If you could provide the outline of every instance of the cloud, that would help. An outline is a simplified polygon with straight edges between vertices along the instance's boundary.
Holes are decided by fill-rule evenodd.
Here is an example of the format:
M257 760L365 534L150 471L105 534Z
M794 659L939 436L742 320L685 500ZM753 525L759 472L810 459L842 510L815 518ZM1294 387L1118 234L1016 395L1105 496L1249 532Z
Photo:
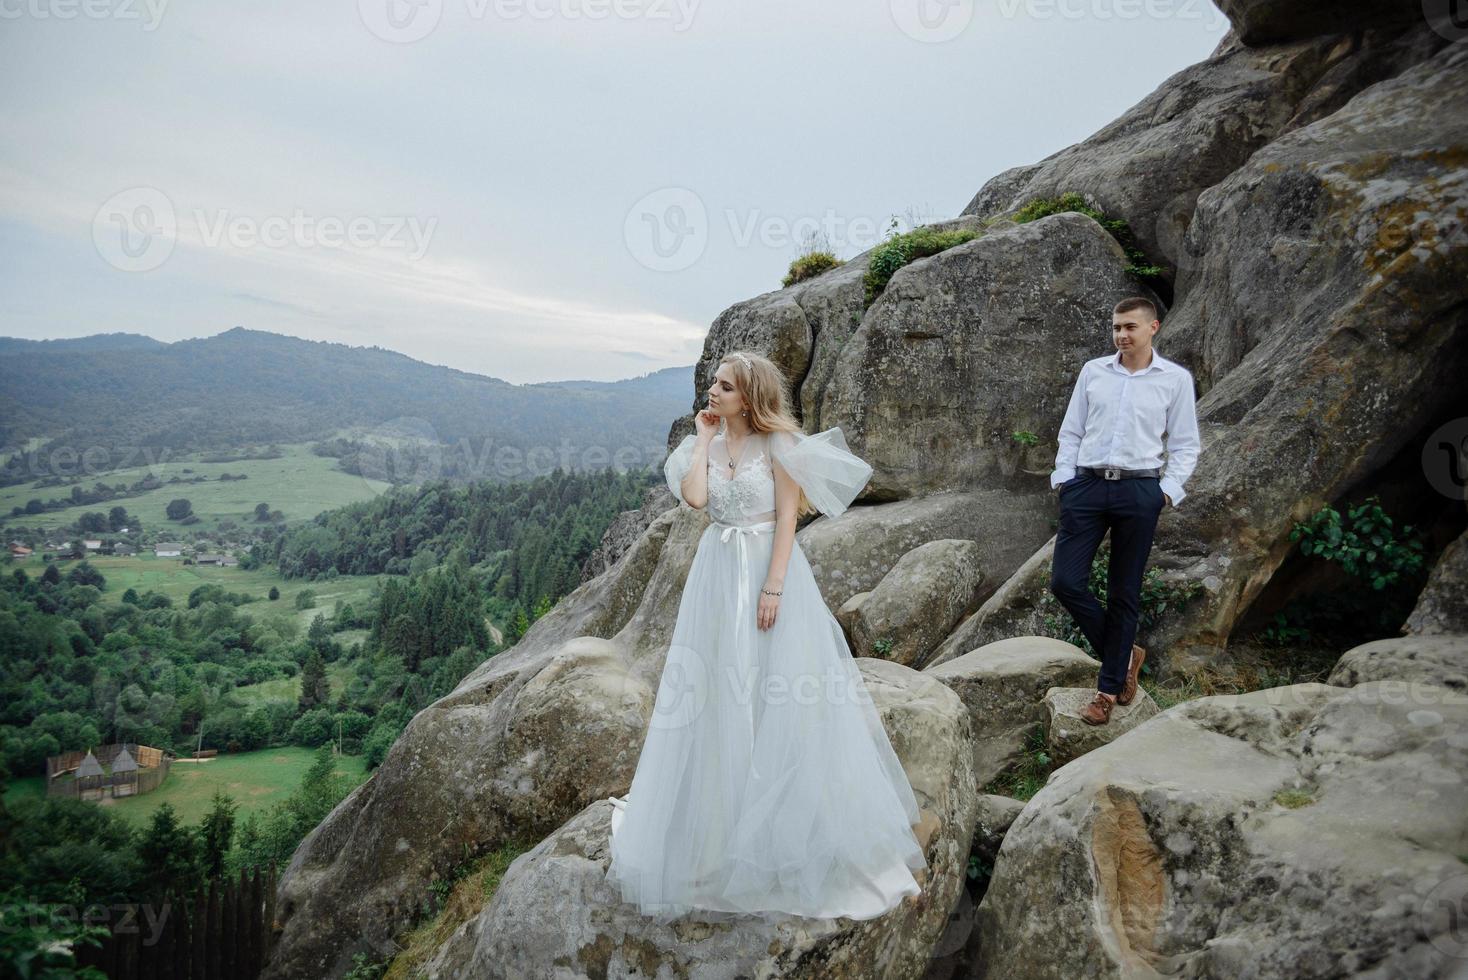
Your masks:
M1208 55L1222 31L1202 22L1156 17L1130 21L1037 17L1021 2L1004 18L983 4L957 38L933 45L904 34L887 2L843 8L797 0L661 6L692 18L681 31L655 18L576 16L591 0L534 0L523 5L552 15L505 16L490 0L442 0L443 20L417 43L395 44L373 33L355 1L320 5L267 0L247 5L167 3L154 30L120 17L8 18L0 32L0 81L11 94L0 123L0 321L5 332L40 337L123 330L170 340L240 324L315 339L371 344L519 382L574 377L608 380L696 359L713 318L732 303L777 288L794 247L762 232L818 215L876 224L921 202L935 219L955 215L990 175L1049 154L1097 130L1175 71ZM171 253L156 269L131 273L109 265L92 241L97 212L121 190L154 187L171 201L179 231ZM665 188L689 188L707 208L706 242L693 262L672 272L650 268L625 237L632 205ZM228 222L266 231L301 215L310 227L274 247L238 240ZM323 224L368 220L378 236L368 248L323 243ZM1114 72L1114 51L1124 45L1151 51L1146 74ZM419 228L400 247L387 240L396 219ZM927 96L889 81L909 77Z

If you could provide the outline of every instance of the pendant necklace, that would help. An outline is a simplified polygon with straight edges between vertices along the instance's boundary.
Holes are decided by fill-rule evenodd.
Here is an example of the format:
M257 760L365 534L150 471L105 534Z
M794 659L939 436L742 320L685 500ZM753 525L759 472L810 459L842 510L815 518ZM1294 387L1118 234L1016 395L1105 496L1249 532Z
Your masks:
M737 461L731 457L728 463L731 477L736 473L738 462L742 462L743 457L747 449L747 444L753 433L745 437L744 442L741 446L741 451ZM725 435L726 441L726 450L727 452L728 440L727 423Z

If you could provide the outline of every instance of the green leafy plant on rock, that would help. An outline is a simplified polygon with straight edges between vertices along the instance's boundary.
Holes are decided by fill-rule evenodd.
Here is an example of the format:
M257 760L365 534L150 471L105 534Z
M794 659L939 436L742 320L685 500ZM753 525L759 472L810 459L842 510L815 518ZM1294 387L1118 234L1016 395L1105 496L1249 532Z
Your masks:
M782 281L783 287L788 287L815 277L825 272L838 267L843 264L834 254L828 251L815 251L800 256L793 260L786 275Z
M939 231L929 227L920 227L902 234L894 234L872 252L864 280L866 305L870 306L883 292L895 273L910 262L937 254L980 236L978 231L970 229Z
M1426 575L1423 535L1411 525L1398 525L1383 509L1376 495L1346 507L1344 513L1328 505L1292 527L1290 540L1299 544L1301 554L1333 563L1355 579L1351 586L1293 596L1253 638L1269 646L1293 646L1313 643L1334 646L1343 641L1362 642L1396 634L1399 625L1409 613Z
M1144 252L1137 246L1134 235L1126 219L1109 217L1099 209L1087 203L1081 193L1069 192L1054 198L1033 198L1014 215L1015 223L1025 223L1060 213L1075 212L1083 214L1100 224L1117 242L1123 248L1129 263L1125 271L1146 283L1151 284L1162 279L1163 268L1149 262Z
M1372 495L1360 504L1348 507L1345 516L1327 504L1307 521L1295 523L1289 539L1299 543L1302 554L1317 556L1336 563L1349 573L1368 582L1374 590L1381 591L1422 571L1424 562L1422 536L1409 524L1398 529L1390 516L1381 508L1378 497Z

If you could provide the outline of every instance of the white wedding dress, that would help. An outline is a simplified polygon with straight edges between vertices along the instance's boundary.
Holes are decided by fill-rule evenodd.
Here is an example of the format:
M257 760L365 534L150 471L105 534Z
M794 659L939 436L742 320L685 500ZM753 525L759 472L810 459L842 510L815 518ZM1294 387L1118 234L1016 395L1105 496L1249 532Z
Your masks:
M777 461L824 514L835 517L846 509L872 473L869 464L849 452L839 427L816 433L753 434L731 479L724 437L716 435L709 446L708 513L713 522L703 532L687 577L643 748L626 798L614 797L608 878L640 912L665 923L693 910L701 921L742 915L874 918L920 890L912 872L927 866L912 826L920 820L917 803L838 624L827 607L798 541L793 545L774 625L761 631L755 618L773 547L775 495L772 461ZM664 474L676 497L691 461L695 436L689 434L668 458Z

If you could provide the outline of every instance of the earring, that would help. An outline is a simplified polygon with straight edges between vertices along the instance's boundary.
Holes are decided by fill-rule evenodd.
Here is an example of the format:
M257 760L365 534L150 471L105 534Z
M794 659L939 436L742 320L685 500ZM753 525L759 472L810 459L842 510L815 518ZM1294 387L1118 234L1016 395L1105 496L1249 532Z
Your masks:
M747 417L749 413L748 414L748 410L742 410L741 412L741 416L743 417Z

